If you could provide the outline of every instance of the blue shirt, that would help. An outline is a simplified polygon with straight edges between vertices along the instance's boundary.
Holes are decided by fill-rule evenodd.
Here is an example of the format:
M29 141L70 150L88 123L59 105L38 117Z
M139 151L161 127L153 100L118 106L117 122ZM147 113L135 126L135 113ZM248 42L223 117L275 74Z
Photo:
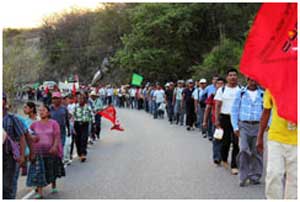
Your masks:
M57 109L53 108L55 107L53 106L50 107L51 119L57 121L60 126L61 135L62 137L66 135L66 129L68 118L68 111L66 107L61 106Z
M212 94L215 94L216 92L216 86L215 88L214 84L211 84L207 86L202 94L203 95L207 93L207 97L208 97Z
M231 121L234 131L235 131L239 130L238 123L240 121L260 121L261 116L263 109L263 92L261 89L257 89L257 93L256 97L254 101L251 99L247 89L242 89L237 92L237 95L234 101L231 112ZM242 96L242 92L244 92L243 94Z

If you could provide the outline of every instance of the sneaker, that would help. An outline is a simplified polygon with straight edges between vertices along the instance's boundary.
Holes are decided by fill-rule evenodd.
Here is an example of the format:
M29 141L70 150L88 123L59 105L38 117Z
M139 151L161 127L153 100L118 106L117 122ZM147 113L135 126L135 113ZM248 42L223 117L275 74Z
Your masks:
M190 131L192 129L189 127L187 127L187 130Z
M259 180L254 180L250 179L250 184L255 185L257 185L261 183Z
M37 193L36 193L33 198L36 199L43 199L43 196Z
M245 181L241 181L239 185L241 187L245 187L246 185L247 180L243 180Z
M81 156L81 162L85 162L86 160L86 156Z
M214 164L218 167L221 166L221 161L217 160L214 160Z
M53 194L58 193L58 189L56 188L52 188L51 193Z
M239 172L240 171L236 168L232 168L231 171L232 175L237 175Z
M66 164L69 166L70 164L71 166L72 161L73 160L68 160Z
M210 136L208 140L211 141L214 139L211 137Z
M203 134L203 138L207 138L207 135L205 134Z

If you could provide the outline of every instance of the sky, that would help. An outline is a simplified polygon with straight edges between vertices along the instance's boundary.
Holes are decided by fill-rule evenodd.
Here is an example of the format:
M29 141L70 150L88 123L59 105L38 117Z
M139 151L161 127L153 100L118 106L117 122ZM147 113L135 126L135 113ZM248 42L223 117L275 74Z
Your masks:
M101 5L100 0L7 0L5 1L1 1L0 6L0 18L1 26L5 28L30 28L37 27L41 24L43 17L47 16L56 12L60 12L64 10L74 6L82 8L94 9Z

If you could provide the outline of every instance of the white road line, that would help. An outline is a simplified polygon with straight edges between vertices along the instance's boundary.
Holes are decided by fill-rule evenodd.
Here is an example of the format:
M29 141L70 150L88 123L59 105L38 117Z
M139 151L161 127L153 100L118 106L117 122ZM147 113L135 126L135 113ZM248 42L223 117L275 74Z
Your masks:
M22 200L26 200L30 198L35 194L35 190L31 190L30 192L25 195L22 199ZM76 154L74 156L73 154L73 159L75 159L79 156ZM67 165L64 165L64 169L65 168L69 165L65 164Z
M21 199L24 200L25 200L30 198L34 195L35 191L36 190L32 190Z

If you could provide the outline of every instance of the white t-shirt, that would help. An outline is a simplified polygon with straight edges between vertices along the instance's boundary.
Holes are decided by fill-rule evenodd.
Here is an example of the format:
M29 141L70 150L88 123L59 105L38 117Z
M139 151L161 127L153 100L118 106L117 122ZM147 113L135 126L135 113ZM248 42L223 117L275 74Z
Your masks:
M204 89L200 88L195 88L195 90L193 92L192 96L194 99L195 100L200 100L201 97L204 91Z
M69 104L68 103L67 108L70 114L72 112L75 106L75 103L71 104Z
M136 93L136 89L132 88L131 88L129 92L131 97L135 97Z
M233 88L232 88L225 86L224 93L222 91L222 87L218 89L214 98L214 100L221 101L222 101L221 113L224 114L230 115L231 113L232 106L237 93L240 89L239 85Z
M184 88L182 86L181 88L177 87L174 91L175 94L176 92L176 100L182 100L182 93Z
M107 96L112 96L113 94L113 88L108 88L107 91Z
M159 89L161 90L155 90L154 95L153 95L155 98L156 103L159 103L164 102L164 97L165 93L163 89Z
M247 90L248 93L252 101L254 102L256 98L258 91L257 90L251 91L252 90Z
M101 88L99 92L100 94L100 96L105 96L106 95L106 91L105 88Z

